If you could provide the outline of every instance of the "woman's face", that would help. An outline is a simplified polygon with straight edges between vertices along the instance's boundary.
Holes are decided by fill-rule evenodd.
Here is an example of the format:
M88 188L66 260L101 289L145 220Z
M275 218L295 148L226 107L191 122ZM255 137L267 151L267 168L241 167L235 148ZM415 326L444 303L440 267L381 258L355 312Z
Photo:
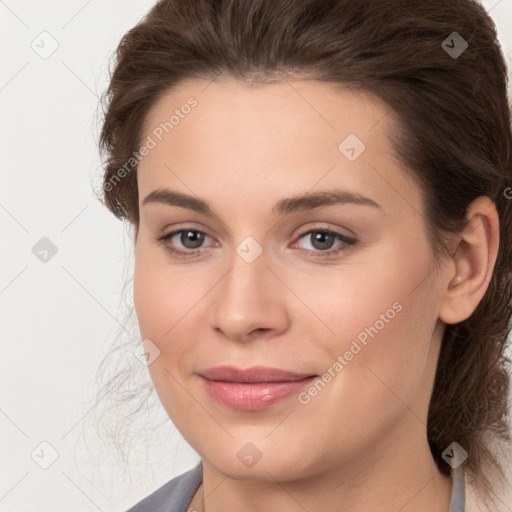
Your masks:
M148 115L140 141L149 148L138 169L140 224L135 248L134 301L142 338L147 340L149 370L157 392L171 420L204 461L224 473L240 479L291 479L321 473L335 466L389 462L387 455L414 446L427 449L426 420L443 326L438 317L441 302L440 281L429 249L421 190L393 155L387 135L392 126L387 106L362 92L337 91L323 83L299 80L256 86L220 78L212 83L197 81L184 83L160 99ZM276 372L231 373L211 370L222 365L241 370L257 367L293 372L293 376Z

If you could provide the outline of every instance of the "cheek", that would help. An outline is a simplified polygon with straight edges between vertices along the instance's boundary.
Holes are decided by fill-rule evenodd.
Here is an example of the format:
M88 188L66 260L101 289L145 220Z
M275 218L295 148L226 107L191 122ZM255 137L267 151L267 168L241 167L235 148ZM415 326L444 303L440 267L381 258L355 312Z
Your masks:
M325 332L324 336L316 336L317 346L322 348L324 363L326 370L334 365L336 361L342 365L330 370L341 376L334 387L341 393L355 396L363 394L366 400L379 401L392 395L392 390L405 399L412 398L425 378L425 370L431 346L431 338L436 319L436 304L437 296L432 284L431 263L427 248L420 244L405 255L399 243L382 252L370 262L360 262L342 271L329 282L320 280L315 292L310 291L308 306L322 319L323 325L317 323L318 328ZM302 291L306 291L308 277L304 277Z
M158 339L169 326L164 325L162 311L165 297L162 297L163 285L161 278L159 280L157 273L152 266L143 252L139 250L136 255L133 279L133 300L142 338Z
M135 253L135 263L133 277L133 300L142 339L149 339L160 349L160 358L154 362L161 363L170 350L174 352L179 351L179 343L171 344L164 342L174 336L181 326L180 318L186 316L187 297L183 297L184 291L177 275L175 279L170 275L169 268L165 269L158 254L139 244Z
M167 414L180 431L187 431L189 427L183 424L185 415L183 413L190 399L189 395L183 391L185 385L185 377L194 366L194 352L189 333L194 331L189 320L194 316L187 314L198 299L186 294L186 284L183 278L175 277L168 269L163 268L159 258L139 247L136 253L133 281L133 299L142 339L150 339L160 350L159 356L147 367L155 389Z
M181 269L171 266L164 255L153 249L141 246L136 249L133 279L133 299L141 336L150 339L160 350L159 364L167 367L180 365L180 371L189 365L182 365L182 359L194 350L194 342L190 334L197 332L197 316L203 314L204 300L206 294L213 284L215 276L205 276L193 271L192 266L188 269Z
M318 329L317 340L329 340L326 346L336 344L336 340L350 340L377 323L377 331L382 332L389 331L389 324L404 324L404 318L414 314L414 308L426 300L432 302L432 290L427 290L431 263L426 247L418 240L414 251L410 248L404 251L403 246L397 239L396 243L389 243L374 247L371 251L360 252L346 259L344 263L337 268L312 267L307 271L298 271L291 267L279 269L284 281L293 283L293 290L303 301L309 311L307 317L314 320ZM334 349L344 348L342 343ZM404 312L396 312L403 307ZM298 317L297 324L302 321Z
M163 340L184 313L183 309L187 302L179 272L174 273L165 260L165 254L163 248L153 248L147 234L142 231L135 249L135 262L133 276L133 299L142 337L153 339L157 342Z

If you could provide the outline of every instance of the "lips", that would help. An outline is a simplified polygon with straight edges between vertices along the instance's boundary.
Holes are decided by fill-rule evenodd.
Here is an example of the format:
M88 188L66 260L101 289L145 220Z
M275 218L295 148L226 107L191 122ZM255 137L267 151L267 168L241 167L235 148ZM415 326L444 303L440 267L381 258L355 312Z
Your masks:
M246 369L242 369L231 366L218 366L199 372L208 393L219 402L229 407L245 410L256 410L268 407L298 392L310 384L318 376L307 373L298 373L280 369L260 366L251 367Z
M199 374L210 380L229 382L250 383L277 382L288 382L301 380L315 375L310 374L293 372L270 367L256 366L245 369L241 369L231 366L218 366L203 371Z

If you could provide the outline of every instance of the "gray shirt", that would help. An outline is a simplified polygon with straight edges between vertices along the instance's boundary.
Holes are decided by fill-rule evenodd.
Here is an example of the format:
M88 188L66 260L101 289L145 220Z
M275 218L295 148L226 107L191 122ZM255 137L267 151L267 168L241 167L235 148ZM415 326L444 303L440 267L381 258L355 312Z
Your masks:
M176 477L159 488L127 511L128 512L194 512L195 508L187 511L187 507L202 481L202 466L200 462L196 467ZM453 484L449 512L465 512L465 482L463 469L461 465L459 468L452 471Z

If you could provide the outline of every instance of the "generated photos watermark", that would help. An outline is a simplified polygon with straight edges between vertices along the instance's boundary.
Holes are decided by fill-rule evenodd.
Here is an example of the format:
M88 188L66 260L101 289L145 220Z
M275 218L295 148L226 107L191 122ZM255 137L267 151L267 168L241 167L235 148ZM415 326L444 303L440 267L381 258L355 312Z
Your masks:
M397 301L384 313L380 314L379 319L375 321L373 325L362 330L352 342L349 349L345 351L343 355L339 355L336 360L307 390L301 391L298 395L298 400L301 404L306 405L310 403L313 397L317 396L349 363L358 354L367 346L369 341L377 336L396 316L396 315L402 311L403 307L401 303Z
M117 184L139 164L149 153L153 149L158 145L158 142L162 141L164 134L169 134L198 104L197 98L191 97L178 109L175 109L174 112L167 121L160 123L157 127L153 129L152 134L147 136L145 141L140 148L132 153L132 155L123 166L116 171L103 186L105 192L111 192Z

